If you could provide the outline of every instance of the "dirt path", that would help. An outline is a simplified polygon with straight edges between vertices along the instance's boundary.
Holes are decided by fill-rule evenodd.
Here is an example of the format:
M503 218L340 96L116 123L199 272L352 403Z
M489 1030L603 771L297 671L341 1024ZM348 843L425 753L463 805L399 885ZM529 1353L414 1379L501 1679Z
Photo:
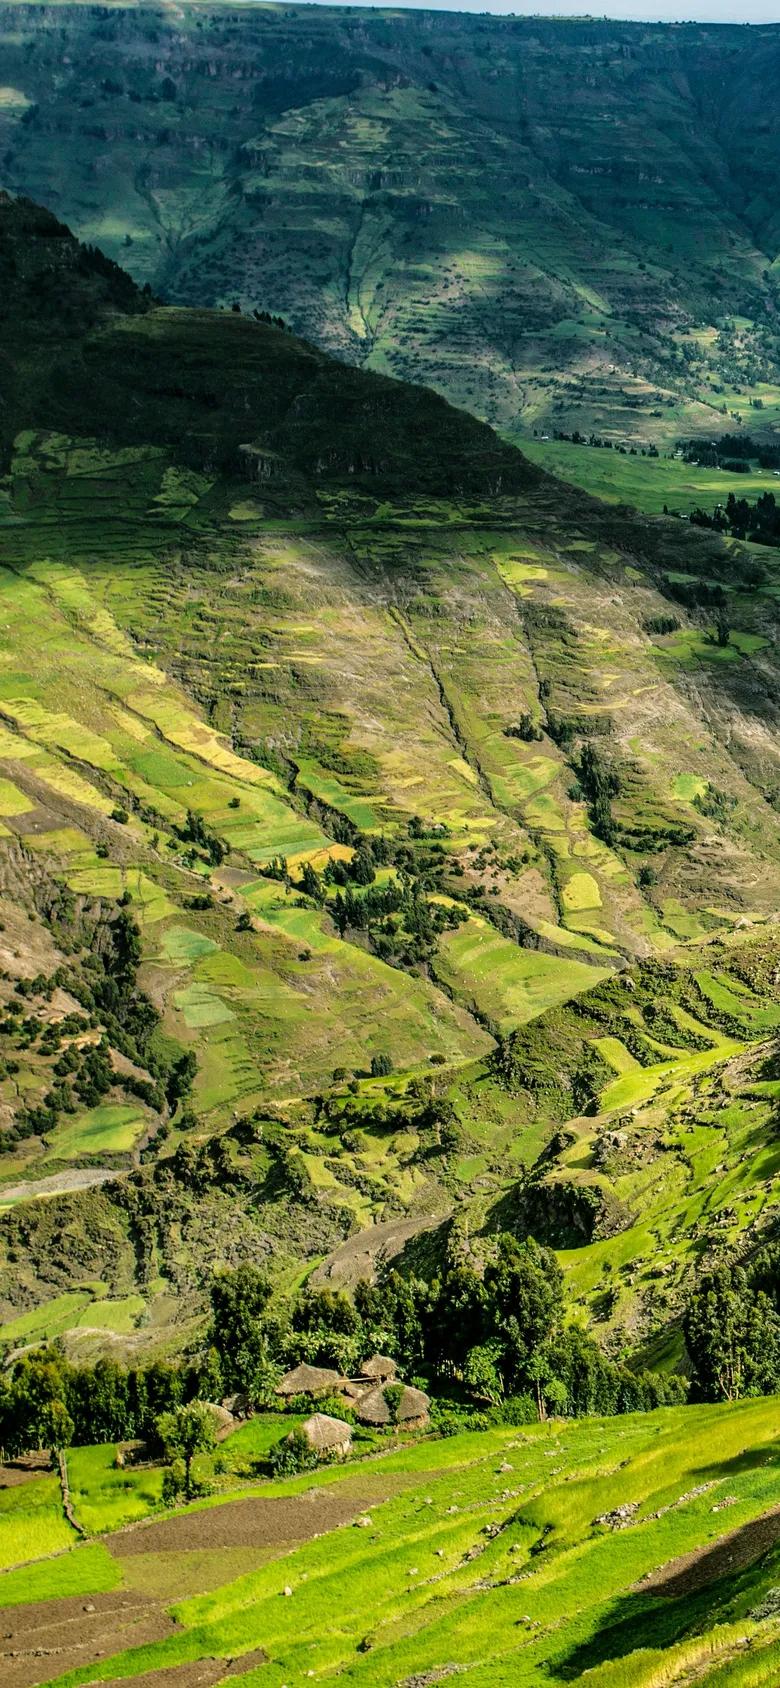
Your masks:
M77 1191L100 1185L117 1178L119 1170L106 1168L82 1168L50 1175L37 1180L30 1180L0 1189L0 1202L32 1199Z
M667 1597L678 1597L695 1593L722 1577L733 1574L752 1564L780 1539L780 1504L770 1511L722 1537L714 1543L678 1557L655 1571L635 1587L636 1592L649 1592Z
M161 1641L176 1632L174 1623L157 1602L137 1593L120 1592L96 1595L87 1600L80 1596L0 1609L0 1680L4 1688L34 1688L69 1670L96 1663L125 1648Z

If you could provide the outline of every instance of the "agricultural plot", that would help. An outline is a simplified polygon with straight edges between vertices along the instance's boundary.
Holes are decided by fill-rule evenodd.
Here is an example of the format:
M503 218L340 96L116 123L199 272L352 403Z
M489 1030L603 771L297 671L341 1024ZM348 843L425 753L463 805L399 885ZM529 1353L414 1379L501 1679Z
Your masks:
M0 1490L0 1568L4 1569L23 1562L41 1559L67 1548L76 1540L76 1534L63 1515L58 1477L45 1475Z
M642 1688L689 1679L772 1688L778 1652L776 1616L769 1594L776 1580L780 1535L776 1506L777 1427L774 1401L751 1401L729 1406L666 1409L643 1415L471 1432L381 1450L379 1458L328 1468L303 1478L253 1485L242 1494L224 1478L218 1496L156 1522L149 1474L131 1479L150 1522L113 1534L126 1517L126 1502L116 1503L105 1449L75 1450L71 1455L82 1515L105 1503L102 1542L74 1546L46 1564L6 1570L0 1578L6 1626L29 1688L48 1679L65 1688L96 1680L137 1680L147 1672L195 1673L196 1662L247 1685L292 1682L313 1672L337 1681L392 1685L420 1674L458 1670L483 1688L505 1681L565 1683L582 1675L602 1688L620 1681ZM95 1614L82 1625L82 1659L70 1653L59 1676L34 1652L59 1613L66 1619L75 1595ZM262 1442L262 1419L236 1437ZM176 1565L179 1597L168 1577Z
M463 998L473 997L480 1014L504 1032L541 1014L547 1009L594 986L607 975L608 969L590 965L574 956L566 959L538 951L521 949L509 940L502 938L489 923L477 916L472 916L454 933L443 938L437 957L437 968L445 982Z

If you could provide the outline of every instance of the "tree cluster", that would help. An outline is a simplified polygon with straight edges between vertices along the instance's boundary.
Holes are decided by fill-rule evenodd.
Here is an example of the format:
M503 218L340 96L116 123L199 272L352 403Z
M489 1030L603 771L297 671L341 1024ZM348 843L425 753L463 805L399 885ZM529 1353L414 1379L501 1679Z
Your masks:
M137 974L141 956L140 929L125 906L117 905L107 911L102 907L91 932L89 950L76 965L62 965L52 976L17 982L0 1019L0 1033L9 1039L15 1052L35 1049L39 1055L51 1058L51 1084L38 1101L20 1106L12 1125L0 1134L0 1150L11 1148L17 1140L52 1132L61 1116L96 1106L115 1085L131 1092L155 1110L174 1109L190 1091L196 1070L196 1056L173 1045L163 1046L154 1037L161 1020L150 998L137 987ZM31 998L48 1001L59 987L75 998L82 1012L68 1014L52 1023L24 1010ZM150 1078L115 1071L109 1055L112 1046L150 1074ZM19 1065L5 1058L6 1073ZM83 1033L94 1034L89 1042L83 1040Z
M705 1400L720 1401L780 1392L780 1248L776 1244L763 1250L748 1266L726 1261L701 1277L689 1299L684 1315L684 1334L690 1362L694 1397Z

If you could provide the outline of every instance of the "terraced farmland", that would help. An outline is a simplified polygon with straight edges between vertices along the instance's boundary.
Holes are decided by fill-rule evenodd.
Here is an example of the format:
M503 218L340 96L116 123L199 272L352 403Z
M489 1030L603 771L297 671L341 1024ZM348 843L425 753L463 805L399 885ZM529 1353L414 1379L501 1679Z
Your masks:
M317 1678L394 1686L423 1672L480 1684L587 1681L608 1688L617 1682L645 1688L694 1680L736 1688L770 1685L777 1671L777 1428L775 1402L753 1401L734 1406L679 1409L614 1419L494 1429L398 1446L392 1434L376 1456L284 1482L243 1482L226 1475L209 1503L158 1518L154 1468L111 1477L109 1449L81 1449L70 1455L71 1485L88 1540L61 1545L56 1557L12 1568L24 1551L13 1518L43 1516L44 1491L56 1481L45 1476L9 1491L0 1521L4 1670L14 1688L50 1681L63 1688L94 1681L273 1684ZM262 1446L263 1416L222 1444L230 1465L233 1442Z
M182 6L149 24L131 7L114 8L111 23L80 6L58 6L55 23L36 5L9 6L0 36L0 133L8 186L41 201L168 300L279 312L301 334L366 368L424 383L504 429L563 426L643 441L722 432L738 417L773 428L780 412L777 309L776 129L755 115L773 109L777 31L689 24L668 27L597 19L403 15L377 8L357 19L346 9Z

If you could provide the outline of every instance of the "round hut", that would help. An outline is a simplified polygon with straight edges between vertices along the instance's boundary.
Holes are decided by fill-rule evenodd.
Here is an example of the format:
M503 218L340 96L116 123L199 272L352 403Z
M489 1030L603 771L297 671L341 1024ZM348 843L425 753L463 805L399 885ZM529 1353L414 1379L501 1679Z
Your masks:
M396 1404L393 1397L388 1402L385 1386L379 1386L369 1391L359 1402L355 1410L360 1422L378 1428L390 1427L394 1425L408 1429L425 1428L429 1421L429 1398L423 1391L403 1384Z
M278 1395L287 1398L292 1398L299 1395L319 1395L335 1393L343 1384L344 1380L336 1370L312 1366L307 1363L302 1363L282 1377L274 1392Z
M345 1422L322 1413L315 1413L300 1426L300 1432L306 1439L310 1447L321 1457L344 1457L350 1452L352 1443L351 1427Z
M376 1384L381 1384L395 1380L397 1376L397 1366L395 1361L387 1356L376 1354L363 1362L360 1367L360 1378Z

